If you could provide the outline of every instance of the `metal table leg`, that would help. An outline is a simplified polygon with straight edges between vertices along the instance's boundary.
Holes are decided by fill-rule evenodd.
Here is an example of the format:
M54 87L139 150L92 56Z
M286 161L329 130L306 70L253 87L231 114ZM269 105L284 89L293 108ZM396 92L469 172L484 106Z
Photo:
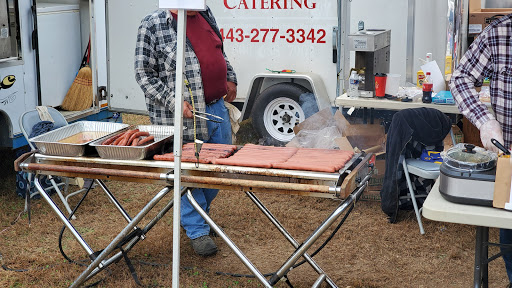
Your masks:
M58 207L41 185L39 181L39 177L37 175L34 179L35 186L45 201L47 202L64 224L70 231L87 253L89 255L93 254L94 252L91 247L87 244L78 232L70 222L64 214Z
M91 273L97 268L102 268L107 264L102 262L117 246L124 237L130 233L135 227L156 205L168 192L172 190L170 187L166 187L156 194L128 224L110 243L74 282L70 287L78 287L82 284L89 278Z
M119 202L107 187L104 182L98 179L96 181L97 183L102 189L104 191L111 202L117 209L120 212L127 222L130 222L132 219Z
M25 198L25 211L27 211L28 215L28 220L29 226L31 223L31 210L30 185L32 177L32 173L28 172L27 175L27 184Z
M489 281L488 272L488 250L489 244L488 246L489 240L489 228L487 227L482 227L483 232L482 245L482 259L483 261L481 266L482 268L482 286L483 288L487 288L488 286L488 279Z
M316 241L332 224L338 217L359 199L359 198L369 182L363 181L365 184L359 187L356 192L354 192L337 207L334 212L329 215L326 219L296 250L288 259L282 266L272 277L269 281L272 285L276 284L283 276L287 274L299 258L303 256L306 252Z
M224 232L209 216L201 207L194 198L191 191L189 189L186 194L189 201L197 212L201 215L210 226L228 245L233 251L240 259L243 263L256 277L264 286L268 288L272 288L272 285L270 285L265 277L257 269L252 263Z
M282 225L252 192L245 192L246 194L255 204L283 235L293 246L296 250L300 245L286 230ZM338 287L331 278L327 276L327 275L320 267L312 258L306 253L303 255L306 260L320 276L317 281L321 281L312 287L318 287L324 280L328 283L330 287Z
M474 287L477 288L483 287L487 288L488 284L488 266L487 262L488 256L488 247L489 227L476 226L475 247L475 253L474 276Z
M187 191L187 197L194 208L227 244L243 263L256 277L265 287L273 287L285 274L289 272L292 267L300 257L304 257L313 268L320 274L319 278L314 282L317 287L321 282L325 281L332 287L337 287L331 279L328 279L326 274L306 252L337 218L359 199L367 185L368 181L362 181L364 184L358 187L357 190L341 203L313 233L304 243L299 245L270 213L255 197L251 197L251 193L246 193L281 232L296 248L295 252L292 255L278 271L268 281L262 274L250 261L243 253L215 222L209 216L200 206L194 198L190 190Z
M138 242L140 240L144 240L144 237L150 229L151 230L155 225L158 221L162 219L165 214L173 207L174 203L174 199L171 199L161 211L142 229L142 233L140 237L136 237L130 240L126 245L124 249L126 253L130 251ZM117 262L122 256L123 258L122 252L119 252L114 255L108 259L102 262L103 266L101 267L96 267L87 277L84 282L95 276L96 274L100 272L106 267L113 263ZM181 189L181 195L185 194L185 189Z

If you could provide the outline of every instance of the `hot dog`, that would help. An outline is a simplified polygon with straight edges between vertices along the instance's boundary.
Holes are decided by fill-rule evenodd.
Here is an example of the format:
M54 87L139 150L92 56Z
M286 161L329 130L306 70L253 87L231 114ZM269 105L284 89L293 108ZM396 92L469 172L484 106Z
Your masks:
M119 138L120 137L123 135L121 134L117 135L116 135L107 139L100 144L102 145L109 145Z
M137 131L131 135L128 141L127 145L131 145L133 140L136 138L138 138L144 136L149 136L149 132L143 131L138 131L138 129L136 129Z
M120 146L124 146L128 145L128 141L133 134L139 131L139 129L131 129L133 130L128 130L124 135L123 137L126 138L126 141L122 141L117 144ZM122 144L124 145L121 145Z
M154 136L152 135L147 137L139 141L137 146L143 146L150 143L154 141Z
M153 158L155 160L170 161L174 161L174 157L173 153L166 153L162 155L154 155Z
M112 143L110 144L113 145L118 145L120 141L121 142L124 138L124 136L125 136L127 132L125 132L119 135L121 137L119 137Z
M128 141L128 135L126 136L124 136L121 141L116 145L120 146L126 146Z

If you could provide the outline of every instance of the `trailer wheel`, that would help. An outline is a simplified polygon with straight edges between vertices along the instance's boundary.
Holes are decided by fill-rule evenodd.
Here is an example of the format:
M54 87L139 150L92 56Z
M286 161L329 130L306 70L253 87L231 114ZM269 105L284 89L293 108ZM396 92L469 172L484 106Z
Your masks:
M268 144L283 144L289 142L294 136L293 128L298 124L305 120L305 114L299 103L299 96L305 93L310 93L309 90L300 85L292 83L280 83L269 87L262 92L256 100L252 110L252 122L254 127L260 136L272 142Z

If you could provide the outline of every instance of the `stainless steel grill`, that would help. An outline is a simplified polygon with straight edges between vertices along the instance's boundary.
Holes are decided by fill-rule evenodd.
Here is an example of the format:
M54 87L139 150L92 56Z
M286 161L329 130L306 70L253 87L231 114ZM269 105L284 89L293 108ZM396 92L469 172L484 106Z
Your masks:
M334 282L306 252L332 224L344 213L349 213L365 189L372 174L375 157L371 154L358 154L342 169L336 173L315 172L294 170L257 168L208 164L182 163L181 195L185 194L189 201L210 226L228 245L265 287L272 287L291 270L299 258L304 257L319 275L316 283L327 282L330 287L337 287ZM76 177L93 178L126 219L128 223L118 235L98 254L89 246L67 218L59 209L39 183L39 177L35 179L37 189L88 254L93 261L74 282L72 287L78 287L109 265L118 261L123 257L123 252L112 253L119 245L123 245L123 251L127 252L137 243L145 237L147 232L173 207L175 200L171 199L144 228L137 227L141 221L172 189L174 163L169 161L104 159L96 157L68 157L37 154L20 156L14 165L30 173ZM191 193L191 188L212 188L244 192L277 228L296 250L269 281L263 276L234 243L197 203ZM343 199L330 215L300 245L285 229L256 196L253 192L279 193ZM161 184L166 185L133 218L129 216L101 179Z

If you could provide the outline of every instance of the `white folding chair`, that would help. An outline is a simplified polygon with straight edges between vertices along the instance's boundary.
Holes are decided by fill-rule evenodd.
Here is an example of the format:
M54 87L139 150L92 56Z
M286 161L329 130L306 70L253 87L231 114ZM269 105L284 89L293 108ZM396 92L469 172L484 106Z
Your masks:
M36 108L25 112L20 116L19 123L20 128L32 151L36 150L37 148L34 144L29 141L29 136L32 132L34 125L42 121ZM72 196L80 193L86 191L86 189L81 189L72 193L69 193L65 198L59 187L65 186L65 192L67 192L68 188L69 179L66 178L65 183L61 183L57 184L54 179L50 176L48 176L52 186L47 188L47 190L54 189L58 195L69 214L72 212L68 202L68 198ZM54 122L54 129L67 125L68 123L64 116L57 110L51 107L47 107L47 109ZM33 195L29 195L28 191L25 200L25 210L29 210L29 197L32 197L40 192L38 192ZM27 180L30 186L31 176L30 174ZM74 215L72 219L75 219Z
M406 197L411 199L421 234L425 234L421 218L421 207L419 210L416 199L417 195L415 193L411 180L410 174L426 179L430 179L434 180L438 178L440 173L440 164L433 163L411 158L407 159L403 156L401 161L404 171L409 192ZM450 129L450 134L453 145L457 144L456 143L453 131L453 129Z

